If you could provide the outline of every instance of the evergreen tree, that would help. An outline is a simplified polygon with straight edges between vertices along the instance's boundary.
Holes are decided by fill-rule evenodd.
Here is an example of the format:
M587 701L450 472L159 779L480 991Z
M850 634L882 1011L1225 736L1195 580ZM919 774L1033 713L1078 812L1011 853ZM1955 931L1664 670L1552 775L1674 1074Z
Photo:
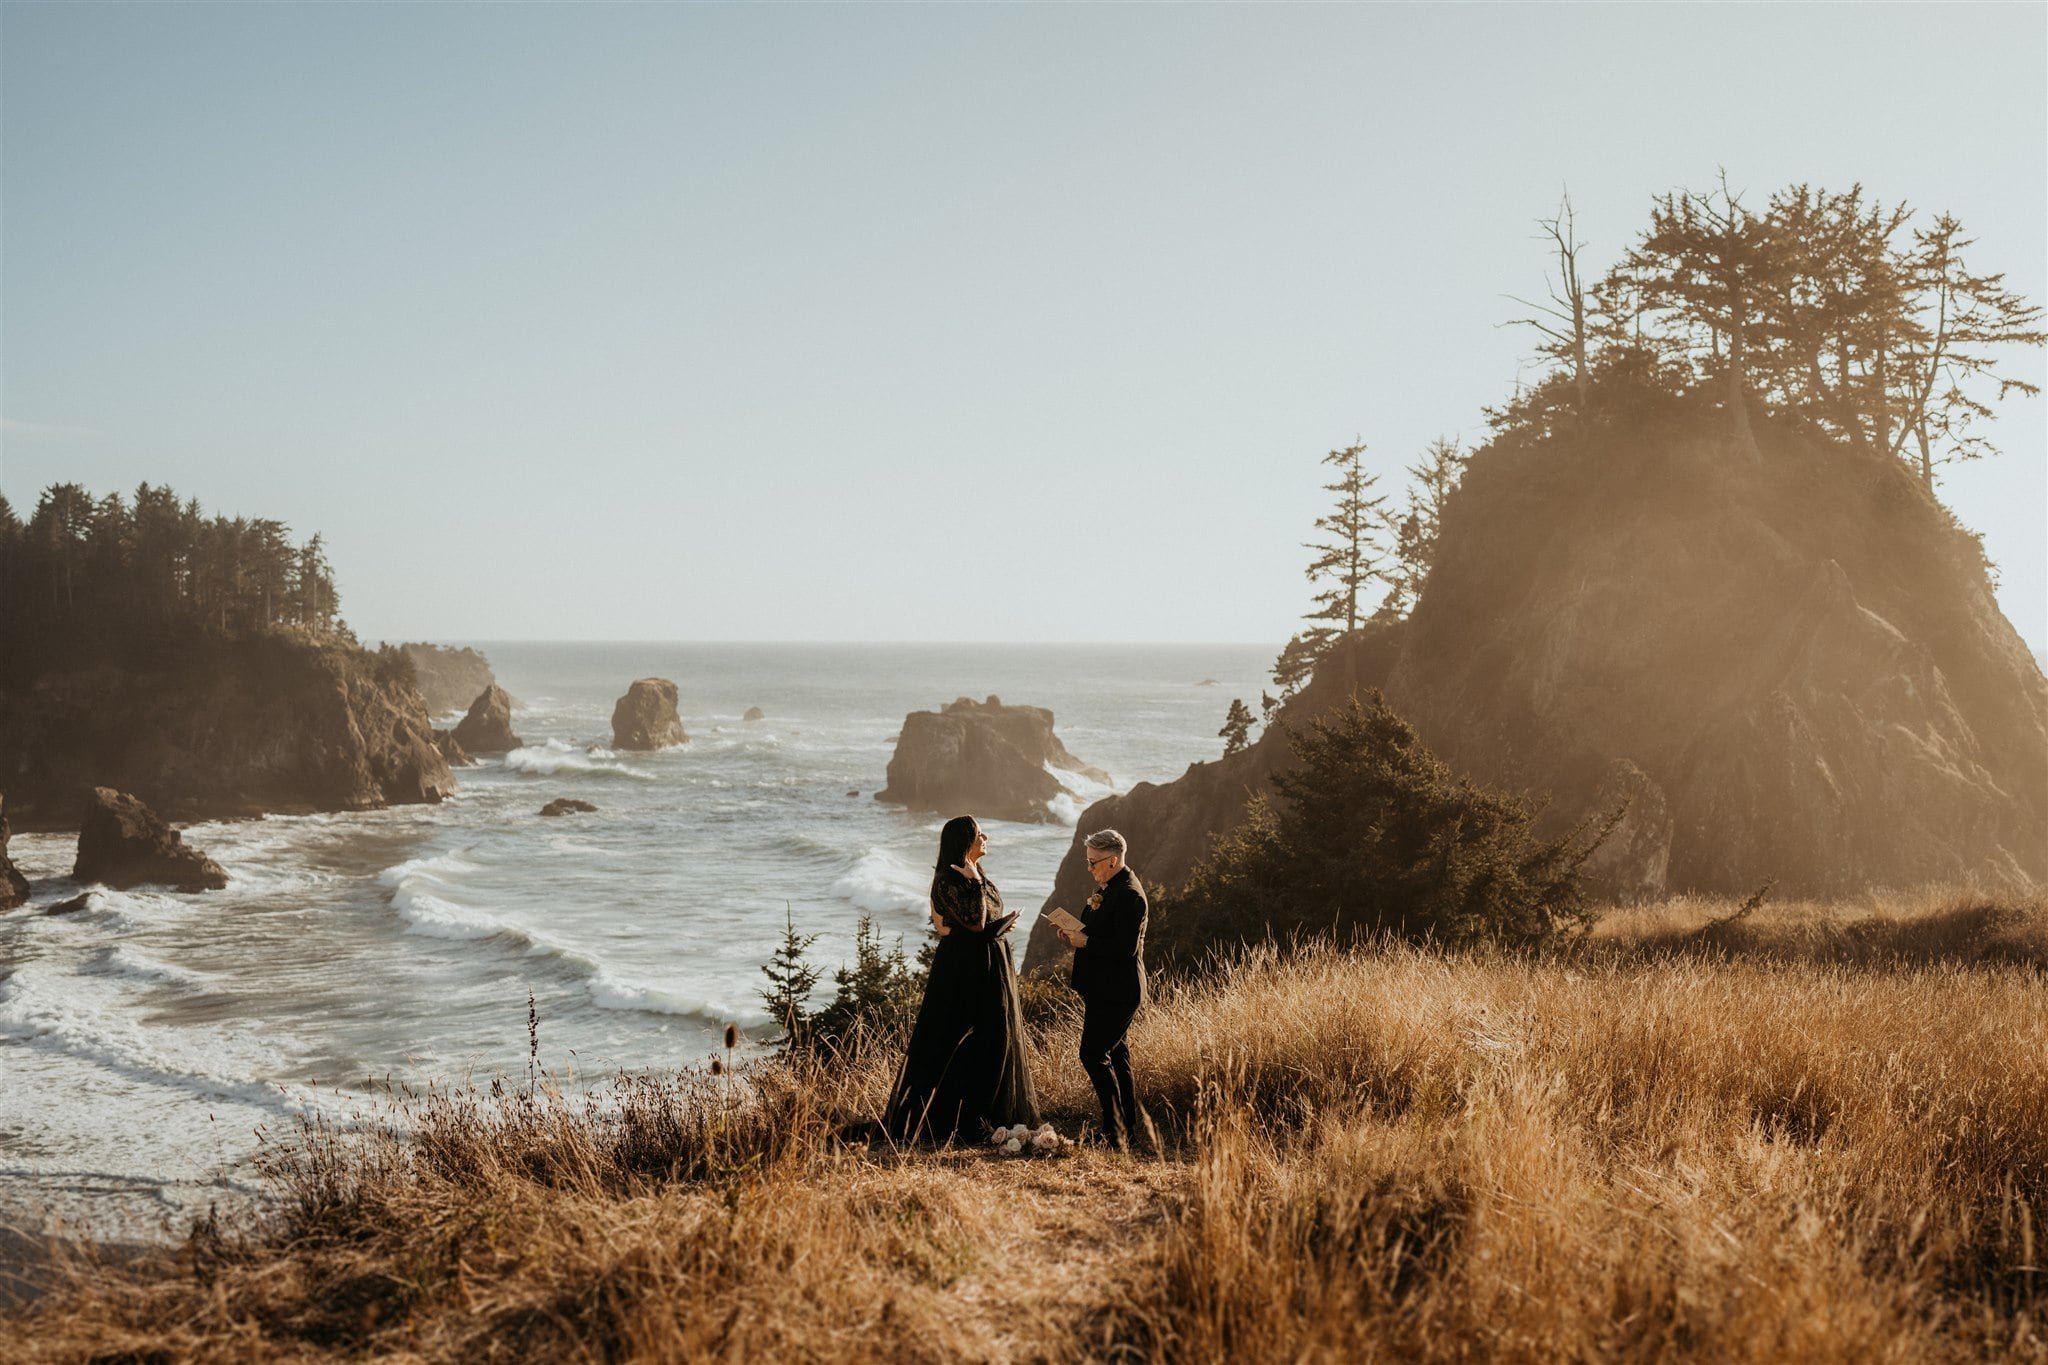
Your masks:
M893 1042L913 1023L921 991L921 978L911 970L900 936L887 951L870 914L863 913L857 923L854 961L834 972L835 999L811 1019L811 1037L816 1046L844 1053L857 1053L872 1044Z
M1389 527L1394 536L1394 564L1388 575L1389 591L1383 611L1393 616L1404 616L1413 610L1434 560L1445 505L1461 478L1469 458L1452 438L1440 437L1427 447L1422 461L1408 468L1411 480L1406 507L1398 519L1389 518Z
M1227 757L1243 751L1249 747L1249 733L1254 722L1252 714L1242 699L1234 699L1230 706L1224 723L1217 735L1225 740L1224 756Z
M1899 361L1901 415L1892 450L1896 455L1910 436L1914 444L1914 465L1926 487L1933 489L1936 466L1996 453L1995 447L1971 428L1992 413L1982 393L2039 395L2039 386L1995 369L1996 347L2038 347L2048 341L2041 308L2005 286L2003 273L1974 274L1961 256L1975 242L1963 236L1960 222L1945 213L1927 231L1917 231L1903 269L1926 321Z
M1754 450L1747 407L1753 344L1765 330L1765 306L1781 282L1777 272L1782 259L1771 251L1770 224L1744 207L1739 196L1728 189L1724 174L1717 195L1682 191L1656 199L1650 227L1628 257L1652 302L1673 312L1684 327L1704 333L1710 345L1709 373L1718 375L1725 388L1725 401L1735 435L1747 450Z
M821 973L808 962L807 953L819 935L799 935L794 928L792 911L786 901L785 934L770 960L761 970L770 985L759 992L759 997L771 1015L783 1028L778 1044L785 1050L798 1046L808 1037L811 1027L808 1001Z
M1272 674L1273 680L1280 690L1280 701L1293 696L1312 675L1316 663L1338 634L1326 628L1311 628L1292 637L1276 659Z
M1337 496L1334 508L1313 523L1328 539L1303 546L1316 554L1306 571L1309 581L1329 584L1313 598L1319 607L1305 619L1331 622L1330 630L1348 633L1356 630L1362 617L1361 598L1380 577L1383 557L1378 537L1384 520L1385 497L1370 495L1377 478L1363 470L1363 443L1327 453L1322 462L1338 470L1336 480L1324 488Z
M1346 938L1380 932L1456 945L1480 941L1531 944L1589 916L1578 891L1577 871L1620 814L1609 815L1605 827L1547 841L1533 835L1533 811L1516 798L1456 778L1373 691L1290 736L1298 766L1274 778L1279 802L1256 798L1243 825L1219 839L1160 915L1153 943L1159 960L1193 964L1213 949L1305 934Z

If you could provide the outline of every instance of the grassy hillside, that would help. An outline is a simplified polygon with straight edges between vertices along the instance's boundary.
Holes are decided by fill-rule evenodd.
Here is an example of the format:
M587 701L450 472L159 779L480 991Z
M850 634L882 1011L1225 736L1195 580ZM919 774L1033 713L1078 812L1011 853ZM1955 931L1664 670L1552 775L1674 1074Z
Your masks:
M886 1091L893 1054L855 1067L636 1078L590 1104L516 1087L411 1101L416 1140L316 1129L270 1157L277 1203L242 1226L203 1226L178 1250L132 1265L76 1260L59 1286L4 1323L12 1354L27 1360L261 1358L888 1360L1553 1359L1811 1360L2048 1359L2041 1220L2048 1196L2048 900L1984 903L1933 896L1856 907L1683 902L1633 913L1543 958L1428 952L1260 954L1206 981L1167 989L1132 1038L1142 1096L1159 1122L1157 1154L1020 1160L973 1150L903 1153L862 1141ZM1068 1129L1089 1107L1071 1017L1057 1017L1035 1042L1046 1098Z

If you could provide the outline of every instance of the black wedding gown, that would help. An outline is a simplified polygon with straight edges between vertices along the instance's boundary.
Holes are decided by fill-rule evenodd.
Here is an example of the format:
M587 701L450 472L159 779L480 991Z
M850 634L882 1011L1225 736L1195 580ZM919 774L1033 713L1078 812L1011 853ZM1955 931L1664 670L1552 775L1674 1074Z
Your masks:
M980 1140L991 1128L1038 1122L1037 1100L1026 1060L1024 1026L1018 1002L1015 972L1003 933L1015 917L1004 915L1000 892L984 877L978 882L948 868L934 879L932 903L950 930L938 941L902 1069L890 1097L884 1124L892 1137L904 1141Z

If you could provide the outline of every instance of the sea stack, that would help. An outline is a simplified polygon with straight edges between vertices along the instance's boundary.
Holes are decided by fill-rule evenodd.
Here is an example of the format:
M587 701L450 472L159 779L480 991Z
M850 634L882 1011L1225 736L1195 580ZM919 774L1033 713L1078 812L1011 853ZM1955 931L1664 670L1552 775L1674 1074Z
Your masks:
M501 754L523 746L520 738L510 727L510 698L503 688L494 683L475 698L464 718L453 730L452 741L465 754Z
M135 796L98 786L89 797L81 824L73 878L83 883L102 883L120 889L146 884L164 884L186 891L226 888L228 878L220 865L199 850L183 845L181 833L172 829Z
M1070 792L1051 770L1069 772L1107 786L1110 775L1073 757L1055 735L1053 713L1044 708L1006 705L993 694L982 703L963 697L939 710L908 713L887 771L887 784L875 800L943 814L971 813L987 818L1039 823L1055 822L1051 803Z
M10 832L5 813L4 794L0 794L0 910L11 909L26 902L29 894L29 884L9 858L7 848Z
M673 681L659 678L644 678L635 681L615 704L612 718L613 748L622 750L651 751L689 742L678 715L678 687Z
M750 706L743 715L743 721L748 723L764 721L766 717L762 708L758 706Z

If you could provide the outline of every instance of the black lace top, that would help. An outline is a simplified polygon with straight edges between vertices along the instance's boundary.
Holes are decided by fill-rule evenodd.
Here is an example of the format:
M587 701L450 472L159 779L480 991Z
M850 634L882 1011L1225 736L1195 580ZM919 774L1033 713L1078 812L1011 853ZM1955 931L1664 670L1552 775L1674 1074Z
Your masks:
M977 881L949 868L935 876L932 888L932 905L951 929L977 935L984 934L1004 916L1003 901L999 890L985 874Z

